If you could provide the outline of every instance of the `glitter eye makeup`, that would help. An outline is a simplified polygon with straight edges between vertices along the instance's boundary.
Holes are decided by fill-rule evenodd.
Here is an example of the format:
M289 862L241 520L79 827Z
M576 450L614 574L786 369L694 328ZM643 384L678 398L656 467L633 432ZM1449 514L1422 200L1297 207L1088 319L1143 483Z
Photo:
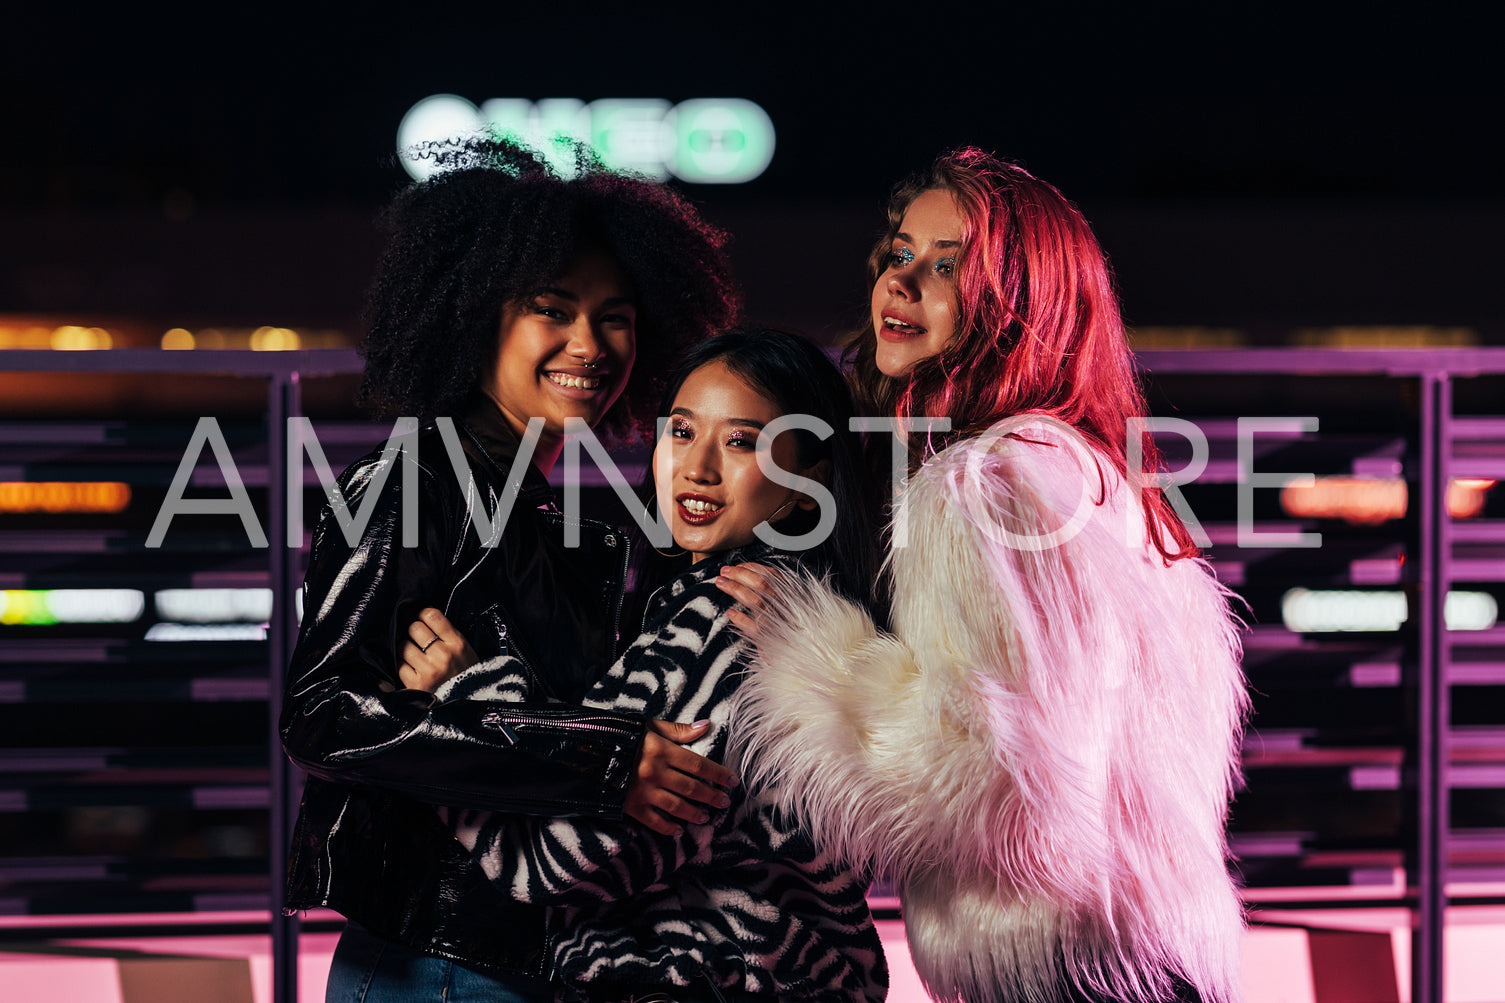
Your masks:
M894 264L904 266L911 263L916 259L913 251L908 248L902 247L895 250L891 253L890 257Z
M948 275L953 272L955 264L955 257L947 257L937 261L934 267L936 274Z

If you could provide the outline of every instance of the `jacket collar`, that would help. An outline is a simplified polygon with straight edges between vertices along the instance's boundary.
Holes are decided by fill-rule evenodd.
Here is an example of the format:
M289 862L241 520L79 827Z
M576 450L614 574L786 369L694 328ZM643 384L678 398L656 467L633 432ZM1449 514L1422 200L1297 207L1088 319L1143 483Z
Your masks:
M504 478L515 462L521 445L520 439L495 403L483 394L476 392L468 402L460 424L474 443ZM544 476L533 463L528 462L520 485L519 500L528 504L540 504L555 500L555 491Z
M748 544L729 550L691 566L687 571L696 573L702 577L710 577L718 574L722 568L731 565L750 562L766 562L771 556L782 552L760 540L755 539Z
M648 621L661 612L667 603L701 582L714 577L726 566L749 562L770 563L784 552L758 540L705 559L676 574L651 594L644 610L645 630Z

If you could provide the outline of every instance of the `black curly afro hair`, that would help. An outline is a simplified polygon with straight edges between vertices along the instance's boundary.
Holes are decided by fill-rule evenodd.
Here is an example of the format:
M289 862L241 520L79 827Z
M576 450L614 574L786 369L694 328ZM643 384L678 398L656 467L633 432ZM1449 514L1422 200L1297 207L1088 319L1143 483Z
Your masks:
M634 289L637 311L637 357L626 389L602 421L603 430L621 437L651 421L664 375L689 346L734 324L741 303L724 251L725 235L702 220L686 200L661 184L604 169L585 149L575 148L576 172L566 180L532 151L506 140L488 139L429 145L418 155L438 161L439 173L402 191L381 217L389 238L366 304L367 334L360 348L366 365L357 403L381 415L426 418L460 412L496 353L502 306L528 298L565 272L582 249L601 249L616 259Z

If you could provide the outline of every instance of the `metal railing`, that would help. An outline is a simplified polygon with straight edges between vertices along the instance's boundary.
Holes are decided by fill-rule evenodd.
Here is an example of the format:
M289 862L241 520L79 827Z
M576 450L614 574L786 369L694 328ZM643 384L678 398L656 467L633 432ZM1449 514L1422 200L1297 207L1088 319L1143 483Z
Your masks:
M1443 621L1443 600L1457 573L1452 564L1456 531L1443 506L1443 493L1459 467L1454 444L1461 426L1452 409L1455 381L1476 376L1505 374L1505 349L1397 350L1253 349L1204 351L1156 351L1140 353L1137 362L1150 379L1193 375L1296 374L1307 376L1374 376L1417 381L1420 405L1415 427L1420 495L1419 535L1415 563L1407 572L1419 596L1415 674L1418 705L1414 754L1416 840L1411 859L1414 884L1405 897L1418 915L1413 952L1413 999L1420 1003L1442 1001L1443 921L1447 906L1449 681L1450 638ZM274 602L267 635L267 729L269 780L269 930L271 934L274 1001L288 1003L297 1000L298 918L282 915L289 836L296 809L297 776L281 751L276 725L284 674L297 631L298 555L286 547L286 419L303 415L302 383L310 377L358 374L362 362L352 350L322 350L291 352L115 350L94 352L0 351L0 373L74 373L220 375L265 382L268 449L265 467L271 546L265 560ZM1472 474L1505 477L1505 465L1496 471L1487 457L1464 464ZM1469 419L1477 432L1481 420Z

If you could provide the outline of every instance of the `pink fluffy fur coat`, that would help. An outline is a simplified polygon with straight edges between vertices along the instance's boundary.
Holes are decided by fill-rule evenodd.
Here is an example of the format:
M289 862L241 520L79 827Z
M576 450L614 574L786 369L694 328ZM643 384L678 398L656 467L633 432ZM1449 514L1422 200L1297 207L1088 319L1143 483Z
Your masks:
M1161 999L1179 975L1211 1003L1237 1000L1242 908L1225 865L1227 804L1235 785L1247 697L1240 665L1240 623L1229 613L1228 596L1202 560L1165 561L1147 541L1141 507L1113 464L1065 424L1037 416L1021 416L933 455L911 479L896 506L891 534L893 633L878 631L867 612L812 580L784 580L772 590L757 634L758 656L740 696L741 765L750 782L774 785L819 841L898 880L912 957L933 997L970 1003L1053 1000L1076 986L1127 1002Z

